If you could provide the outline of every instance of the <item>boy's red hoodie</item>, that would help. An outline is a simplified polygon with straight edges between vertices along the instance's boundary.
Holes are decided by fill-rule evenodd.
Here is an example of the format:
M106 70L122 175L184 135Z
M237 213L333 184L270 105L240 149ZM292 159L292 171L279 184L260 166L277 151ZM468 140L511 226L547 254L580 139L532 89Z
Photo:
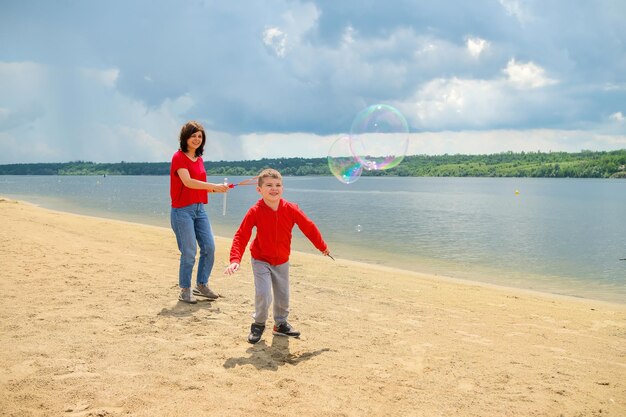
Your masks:
M274 265L279 265L289 261L293 226L297 224L299 228L317 249L323 252L327 249L327 245L323 239L318 228L304 213L296 204L281 199L278 210L274 211L261 199L249 209L234 237L230 255L230 263L241 263L244 252L252 233L252 229L256 227L256 236L252 243L250 250L252 258Z

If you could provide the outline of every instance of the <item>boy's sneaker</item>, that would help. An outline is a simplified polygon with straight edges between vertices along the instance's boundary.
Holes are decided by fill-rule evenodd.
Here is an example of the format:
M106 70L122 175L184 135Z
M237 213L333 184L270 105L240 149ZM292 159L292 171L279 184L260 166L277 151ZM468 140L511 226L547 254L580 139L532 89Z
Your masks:
M182 288L179 296L179 300L190 304L196 304L198 300L194 297L190 288Z
M289 323L285 322L283 323L274 325L273 332L274 335L294 337L299 337L301 333L293 328Z
M250 334L248 336L248 342L252 344L256 344L260 340L263 333L265 329L265 325L261 325L254 323L251 326Z
M220 297L219 296L218 294L211 290L208 286L208 285L199 284L194 288L193 293L196 296L204 297L210 300L215 300Z

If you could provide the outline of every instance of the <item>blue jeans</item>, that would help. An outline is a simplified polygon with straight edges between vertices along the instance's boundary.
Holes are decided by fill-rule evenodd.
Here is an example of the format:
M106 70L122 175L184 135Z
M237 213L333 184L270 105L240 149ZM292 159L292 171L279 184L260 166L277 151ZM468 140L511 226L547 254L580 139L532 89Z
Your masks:
M202 203L198 203L180 208L171 208L171 225L176 237L177 242L181 255L180 259L179 278L179 286L182 288L190 288L192 271L194 266L197 249L196 241L200 248L200 254L197 275L197 284L202 284L207 285L214 264L215 254L215 245L214 238L208 216Z

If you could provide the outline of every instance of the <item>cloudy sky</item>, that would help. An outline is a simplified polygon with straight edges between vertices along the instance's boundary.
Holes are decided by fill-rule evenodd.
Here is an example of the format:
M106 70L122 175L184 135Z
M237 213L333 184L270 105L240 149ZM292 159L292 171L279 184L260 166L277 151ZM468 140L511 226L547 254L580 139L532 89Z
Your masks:
M98 162L169 161L177 146L179 127L190 118L203 122L209 136L204 160L238 160L277 157L325 157L334 141L349 130L355 115L366 106L382 102L398 108L409 122L411 134L409 154L491 153L509 151L565 151L626 149L626 2L622 0L475 0L471 1L371 0L235 0L0 0L0 164L84 160Z

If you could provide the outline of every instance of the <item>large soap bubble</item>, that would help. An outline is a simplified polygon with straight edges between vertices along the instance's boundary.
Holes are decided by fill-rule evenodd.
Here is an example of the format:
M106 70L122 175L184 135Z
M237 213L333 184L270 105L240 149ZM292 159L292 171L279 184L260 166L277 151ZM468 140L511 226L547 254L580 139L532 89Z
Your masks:
M359 163L367 170L382 170L392 168L398 165L404 158L408 149L409 133L408 123L402 114L392 106L384 104L377 104L368 107L358 113L352 124L350 132L350 140L351 152Z
M350 137L346 135L341 136L334 142L329 151L328 158L328 165L331 172L338 180L346 184L350 184L356 181L360 178L363 169L361 163L356 159L351 150Z

